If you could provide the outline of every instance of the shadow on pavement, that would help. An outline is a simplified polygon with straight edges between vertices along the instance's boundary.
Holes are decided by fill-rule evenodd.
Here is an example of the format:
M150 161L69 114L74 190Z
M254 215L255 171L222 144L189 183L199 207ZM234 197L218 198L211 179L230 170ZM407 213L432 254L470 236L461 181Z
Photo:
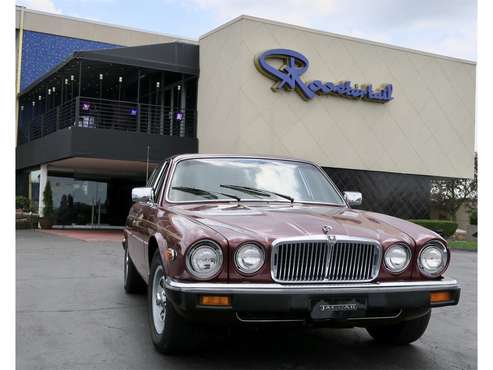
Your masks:
M406 346L386 346L375 343L363 328L345 329L276 328L272 327L255 329L235 327L220 329L206 329L205 337L196 350L190 353L172 356L156 354L162 357L163 369L308 369L428 369L437 367L435 360L419 341L414 344ZM142 320L147 321L147 316L143 315ZM147 297L143 296L143 303Z

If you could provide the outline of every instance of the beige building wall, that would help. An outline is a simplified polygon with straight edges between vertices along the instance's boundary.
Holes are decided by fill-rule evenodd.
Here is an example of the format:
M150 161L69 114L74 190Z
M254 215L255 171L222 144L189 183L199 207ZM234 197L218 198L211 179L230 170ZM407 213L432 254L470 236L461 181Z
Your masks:
M200 38L200 72L198 102L198 135L200 152L273 154L304 158L325 166L332 167L451 177L473 177L475 116L475 63L302 28L250 17L242 16ZM316 80L333 81L349 80L355 83L371 83L375 86L385 83L392 83L394 100L384 104L326 96L317 97L305 102L294 92L273 92L270 88L273 82L257 71L254 65L254 55L272 48L287 48L300 52L308 58L310 66L302 77L304 81Z
M24 30L53 34L62 36L82 39L102 42L125 46L135 46L176 41L188 42L196 44L196 41L171 35L150 32L93 21L38 11L24 8ZM16 6L16 30L20 25L22 7Z

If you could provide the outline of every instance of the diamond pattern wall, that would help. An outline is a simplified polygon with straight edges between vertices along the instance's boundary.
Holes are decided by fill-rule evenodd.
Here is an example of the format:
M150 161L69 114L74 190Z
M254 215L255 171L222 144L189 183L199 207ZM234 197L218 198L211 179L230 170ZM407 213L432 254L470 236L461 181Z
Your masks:
M431 205L430 201L431 177L425 176L410 175L346 169L332 168L323 168L341 191L359 191L363 193L363 201L362 205L356 208L374 211L387 214L405 219L410 219L429 218Z
M471 177L473 173L474 143L475 67L474 63L412 51L250 17L243 16L201 37L200 42L200 70L198 108L199 152L259 154L281 155L309 159L324 167L448 177ZM348 80L359 83L393 83L395 100L385 104L356 101L331 96L317 97L307 102L303 100L294 92L282 91L274 93L271 89L272 81L259 73L254 66L254 55L271 48L288 48L300 52L310 60L310 67L303 77L305 81L317 79L334 82Z

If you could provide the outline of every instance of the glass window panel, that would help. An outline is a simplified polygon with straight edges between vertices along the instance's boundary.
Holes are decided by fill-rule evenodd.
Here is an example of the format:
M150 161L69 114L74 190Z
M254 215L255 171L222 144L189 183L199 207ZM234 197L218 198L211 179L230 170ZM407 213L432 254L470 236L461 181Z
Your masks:
M270 160L239 158L209 158L205 159L192 159L179 162L175 169L169 192L169 199L173 201L188 201L212 199L232 199L218 193L226 193L235 195L243 199L258 200L266 200L287 201L283 198L275 195L267 196L252 192L221 187L220 184L242 186L275 192L289 196L300 202L317 202L344 205L342 198L333 186L318 168L308 163L284 160ZM178 190L179 187L194 188L204 190L213 194Z
M66 177L48 176L53 192L53 204L57 218L57 224L66 225L91 225L104 224L107 213L107 201L108 183L102 182L75 179Z

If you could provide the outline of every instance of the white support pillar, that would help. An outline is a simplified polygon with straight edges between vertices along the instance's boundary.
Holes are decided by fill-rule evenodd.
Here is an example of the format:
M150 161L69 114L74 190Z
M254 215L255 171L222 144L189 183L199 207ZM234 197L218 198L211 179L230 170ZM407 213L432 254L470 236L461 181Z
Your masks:
M46 164L40 166L40 174L39 195L39 206L38 213L41 218L43 216L44 202L44 192L48 179L48 168Z

